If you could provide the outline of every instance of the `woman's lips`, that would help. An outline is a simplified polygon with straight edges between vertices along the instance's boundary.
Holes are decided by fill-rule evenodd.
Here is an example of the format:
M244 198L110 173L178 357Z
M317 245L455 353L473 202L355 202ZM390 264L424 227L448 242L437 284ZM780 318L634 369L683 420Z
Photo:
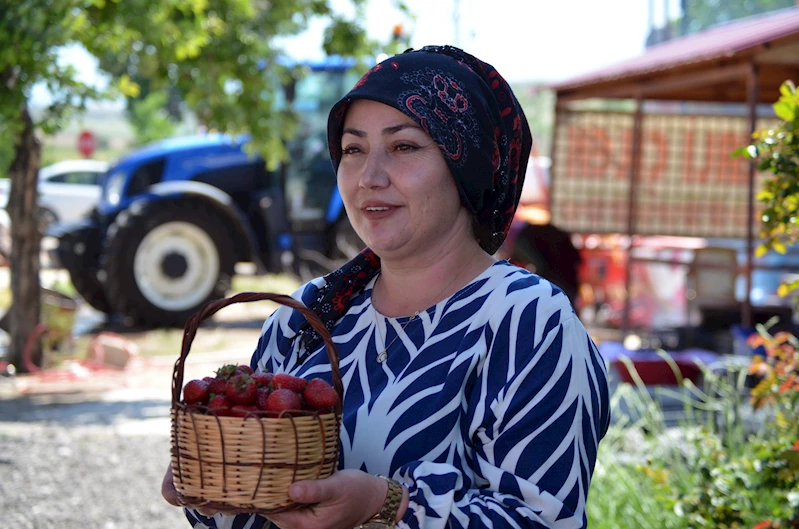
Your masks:
M378 220L386 218L392 215L399 207L383 204L379 205L374 205L364 206L361 210L363 214L367 219L374 220Z

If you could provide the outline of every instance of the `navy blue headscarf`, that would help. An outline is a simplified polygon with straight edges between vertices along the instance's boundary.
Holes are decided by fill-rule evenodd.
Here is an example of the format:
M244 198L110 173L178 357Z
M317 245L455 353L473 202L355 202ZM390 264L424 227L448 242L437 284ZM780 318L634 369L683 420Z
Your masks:
M462 204L472 213L479 245L489 254L494 254L504 242L518 204L533 140L526 118L509 85L492 66L457 48L450 46L428 46L391 57L371 68L331 110L328 122L328 145L332 162L337 172L341 157L341 139L345 117L352 102L365 99L383 103L402 112L421 126L438 145L455 180ZM318 298L311 306L330 330L346 311L349 303L380 270L379 258L367 248L346 265L326 276ZM305 351L312 352L322 340L309 325L300 330Z

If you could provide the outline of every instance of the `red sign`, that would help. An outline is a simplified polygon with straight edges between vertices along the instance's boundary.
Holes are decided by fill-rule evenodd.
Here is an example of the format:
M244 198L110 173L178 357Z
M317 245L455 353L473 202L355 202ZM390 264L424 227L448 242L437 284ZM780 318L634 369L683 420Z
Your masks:
M78 150L84 157L89 158L93 153L96 147L95 139L92 133L88 131L84 131L80 133L78 140Z

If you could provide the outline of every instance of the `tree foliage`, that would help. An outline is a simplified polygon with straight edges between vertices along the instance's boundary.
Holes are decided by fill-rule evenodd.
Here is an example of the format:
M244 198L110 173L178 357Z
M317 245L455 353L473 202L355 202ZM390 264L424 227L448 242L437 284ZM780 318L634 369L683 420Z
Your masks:
M718 0L682 0L684 14L683 23L684 33L696 33L714 25L775 10L795 6L795 0L752 0L740 1Z
M333 11L328 0L207 0L152 2L145 0L118 2L96 0L85 12L93 27L92 38L79 38L83 45L98 58L102 70L108 72L117 80L116 87L126 97L144 101L151 93L173 93L208 127L223 132L250 132L253 138L252 147L274 164L286 155L282 145L294 132L292 116L281 103L281 88L301 72L286 60L276 40L302 32L313 17L327 17L331 21L325 35L325 52L358 56L374 50L375 43L369 42L359 19L365 0L353 0L356 18L348 18Z
M366 0L351 0L352 14L347 15L334 11L329 0L95 0L0 0L0 139L13 146L8 174L11 180L12 266L11 361L21 368L21 351L25 340L39 320L38 235L34 227L37 209L35 188L42 147L36 138L37 131L54 132L76 112L80 112L90 99L121 95L146 101L150 94L173 93L210 128L231 133L251 133L251 146L274 166L285 156L284 142L293 134L293 117L287 106L281 104L281 88L302 71L288 62L279 45L280 39L302 32L313 17L326 17L330 23L324 37L325 52L355 56L374 52L377 44L368 40L361 23ZM69 44L80 44L100 60L100 68L111 75L111 87L103 93L81 81L73 68L59 60L59 51ZM31 118L28 101L36 84L45 85L53 101L35 123Z
M773 107L776 115L780 120L780 124L774 128L755 131L752 144L737 152L755 160L758 170L769 173L756 197L763 207L760 234L763 240L756 250L757 255L762 255L771 249L784 254L789 246L799 243L799 94L794 83L787 80L780 88L780 97ZM782 295L799 288L799 280L779 288Z

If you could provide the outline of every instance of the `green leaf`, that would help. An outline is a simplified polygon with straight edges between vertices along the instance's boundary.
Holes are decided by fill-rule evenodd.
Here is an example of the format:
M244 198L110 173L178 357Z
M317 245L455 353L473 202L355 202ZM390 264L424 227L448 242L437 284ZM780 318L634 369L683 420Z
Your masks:
M774 197L774 193L770 191L766 190L762 190L758 192L756 196L756 200L766 202L764 201L769 201L773 199Z
M796 105L791 105L786 102L781 100L773 105L774 110L776 115L780 118L788 122L793 122L796 115Z
M731 158L735 158L743 156L748 157L748 146L744 146L734 150L731 155Z
M127 75L124 75L119 79L117 87L120 93L126 97L135 98L139 96L140 92L140 86L135 82Z
M793 291L799 288L799 280L795 280L795 281L784 283L779 286L777 290L777 294L781 297L785 297Z
M777 454L776 453L776 458L788 462L790 467L794 469L799 469L799 452L792 450L786 450L782 452Z
M796 87L792 81L788 80L783 83L780 87L780 94L786 97L791 97L796 96Z

